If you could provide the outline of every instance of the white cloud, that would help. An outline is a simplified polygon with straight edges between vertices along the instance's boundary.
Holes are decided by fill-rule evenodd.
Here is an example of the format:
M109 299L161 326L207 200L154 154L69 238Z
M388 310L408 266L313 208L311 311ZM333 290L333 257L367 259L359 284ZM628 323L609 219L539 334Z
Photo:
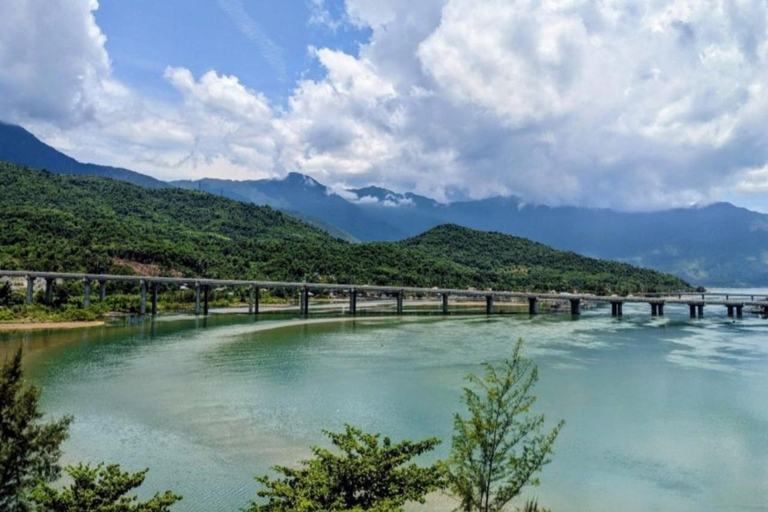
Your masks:
M323 26L334 32L338 30L348 22L344 17L334 16L325 0L308 0L308 6L310 11L309 24Z
M764 166L756 168L745 169L741 171L738 176L738 181L734 188L734 192L748 194L768 193L768 164L764 165Z
M165 77L182 95L190 107L207 110L250 123L260 123L269 122L272 117L271 107L263 94L252 91L243 86L235 76L220 76L214 71L209 71L202 75L199 81L195 80L189 69L168 67L165 72Z
M515 193L530 201L641 209L708 202L730 191L768 193L765 163L768 159L768 4L761 0L722 2L718 0L400 0L345 0L346 14L330 13L324 0L308 0L315 24L351 23L371 28L371 39L354 55L326 48L309 49L326 72L321 79L298 81L284 108L272 104L261 92L250 89L236 77L209 71L198 76L183 67L167 67L164 78L180 95L176 102L146 100L113 79L103 37L91 14L98 5L72 0L55 2L0 0L0 111L5 119L21 122L79 158L125 166L164 177L266 177L297 171L311 174L336 189L377 183L398 190L410 190L440 199ZM219 0L222 8L279 68L282 57L243 10L240 0Z
M0 107L0 113L5 119L15 121L41 119L61 125L68 125L91 118L111 72L109 59L104 46L106 39L96 24L92 14L99 6L95 0L63 0L52 2L45 0L1 0L0 5Z
M403 114L397 103L394 85L378 75L371 62L353 57L340 52L324 49L313 52L327 71L327 78L321 81L302 81L290 99L288 111L275 120L276 135L281 146L281 166L286 169L300 170L321 177L338 179L348 175L365 175L387 165L394 158L400 154L402 143L397 132L402 123Z

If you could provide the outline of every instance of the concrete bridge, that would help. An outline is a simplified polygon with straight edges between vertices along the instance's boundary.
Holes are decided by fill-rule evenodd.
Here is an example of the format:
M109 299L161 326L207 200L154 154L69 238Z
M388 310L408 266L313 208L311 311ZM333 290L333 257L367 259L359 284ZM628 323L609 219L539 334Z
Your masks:
M768 317L768 296L732 294L678 292L667 294L647 294L640 296L602 296L589 294L545 293L382 286L366 285L286 282L140 276L135 276L0 270L0 278L26 278L26 302L32 304L35 279L43 279L45 283L45 303L51 304L56 280L76 280L84 283L84 307L89 307L94 286L98 285L98 292L102 300L106 297L106 282L116 282L138 284L140 289L140 314L147 314L149 301L149 313L156 314L159 289L161 285L191 286L195 292L195 314L208 314L211 287L246 287L249 291L249 314L259 314L259 292L263 289L291 289L300 291L300 314L308 315L310 291L344 292L349 296L349 314L356 315L358 294L375 293L389 295L395 302L397 314L403 314L403 304L405 295L439 296L442 314L449 315L449 297L458 297L484 300L487 315L494 313L494 300L517 299L527 302L529 315L538 314L540 301L563 301L569 303L571 315L580 315L583 303L603 303L611 305L612 316L619 317L623 316L623 305L627 303L644 303L649 305L651 316L664 316L666 306L676 306L687 307L691 318L702 318L706 306L724 306L729 317L743 318L744 307L753 308Z

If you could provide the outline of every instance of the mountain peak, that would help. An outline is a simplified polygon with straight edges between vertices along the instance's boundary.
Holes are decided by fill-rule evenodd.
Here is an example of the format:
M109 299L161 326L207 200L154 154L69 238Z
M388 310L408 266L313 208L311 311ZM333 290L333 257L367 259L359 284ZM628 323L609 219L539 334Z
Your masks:
M315 179L308 175L296 172L289 172L285 177L277 181L281 181L295 186L314 187L325 189L326 187Z
M358 198L351 200L359 204L376 205L388 207L415 206L425 206L438 205L439 203L432 199L409 192L403 194L378 186L370 186L366 187L346 190L353 194Z

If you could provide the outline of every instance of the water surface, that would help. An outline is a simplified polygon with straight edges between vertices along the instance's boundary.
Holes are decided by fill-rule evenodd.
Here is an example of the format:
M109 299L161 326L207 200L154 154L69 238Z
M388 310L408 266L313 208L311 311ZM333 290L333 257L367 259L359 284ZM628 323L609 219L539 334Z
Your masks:
M641 511L764 510L768 501L768 322L751 315L736 323L712 306L704 320L688 321L686 308L667 307L667 317L650 319L646 306L626 305L624 319L611 319L605 308L587 311L577 321L565 316L463 317L395 320L372 318L258 330L290 321L219 314L207 320L164 320L76 331L0 335L0 352L21 343L27 346L29 377L43 388L43 407L52 415L73 414L76 420L65 448L67 461L113 461L133 470L151 467L144 492L172 489L186 497L176 510L183 512L239 511L256 495L253 476L263 474L274 464L292 464L308 454L308 445L323 443L321 429L339 429L346 422L396 438L419 438L436 435L446 440L434 456L444 457L450 444L453 413L459 409L463 377L485 361L498 361L509 354L518 336L527 339L526 352L540 364L539 407L552 422L563 417L568 422L557 444L554 462L544 470L542 487L531 491L555 511L594 512Z

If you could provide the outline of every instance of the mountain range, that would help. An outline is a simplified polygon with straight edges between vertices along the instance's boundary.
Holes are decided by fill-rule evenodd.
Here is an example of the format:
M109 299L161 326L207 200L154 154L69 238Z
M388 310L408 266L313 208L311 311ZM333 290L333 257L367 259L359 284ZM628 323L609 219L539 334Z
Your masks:
M412 193L399 193L376 186L345 190L333 190L309 176L292 172L282 179L240 181L209 179L165 183L129 170L79 163L40 141L19 126L0 125L0 159L65 174L92 174L157 188L170 186L207 192L239 201L271 206L297 217L348 241L390 241L406 239L438 225L449 223L486 231L493 231L528 238L556 248L594 257L621 261L674 274L689 281L710 286L768 286L768 216L726 203L653 212L628 212L577 207L553 207L527 203L515 196L446 203Z
M690 289L690 285L673 276L627 264L589 258L510 235L487 233L454 225L443 225L405 241L356 243L346 242L291 216L271 208L175 187L149 188L100 177L61 175L0 162L0 268L103 273L147 273L230 279L254 279L410 286L545 291L549 290L594 292L603 294Z

